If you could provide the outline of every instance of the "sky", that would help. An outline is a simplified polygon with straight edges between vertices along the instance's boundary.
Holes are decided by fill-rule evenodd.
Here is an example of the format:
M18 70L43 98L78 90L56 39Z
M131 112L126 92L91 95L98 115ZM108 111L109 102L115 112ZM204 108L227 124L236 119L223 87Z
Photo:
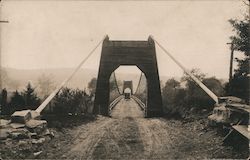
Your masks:
M147 40L149 35L153 35L156 40L160 43L179 61L188 69L198 68L209 76L215 76L219 78L228 78L230 51L229 47L226 43L230 42L229 37L234 34L228 20L232 18L242 18L247 11L247 7L241 0L233 0L173 1L83 1L56 0L52 1L24 1L6 0L1 3L0 19L10 21L1 25L1 62L3 67L7 67L19 69L56 68L73 68L78 65L105 35L109 36L110 40ZM167 76L182 76L183 71L156 45L158 65L160 75ZM89 68L98 70L101 51L101 45L81 68ZM123 72L133 72L133 66L132 69L123 69ZM238 52L236 56L241 55Z

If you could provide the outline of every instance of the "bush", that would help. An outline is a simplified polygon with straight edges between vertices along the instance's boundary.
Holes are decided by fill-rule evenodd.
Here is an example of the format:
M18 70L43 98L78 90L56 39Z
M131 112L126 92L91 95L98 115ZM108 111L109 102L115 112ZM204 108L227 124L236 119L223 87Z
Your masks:
M213 109L214 102L211 97L210 97L191 79L186 75L184 75L181 80L182 81L178 81L174 79L173 78L168 80L162 90L163 104L165 113L176 116L185 116L186 112L190 112L188 111L193 110L201 111L202 109L211 110ZM222 84L219 80L214 77L212 77L206 78L204 74L201 73L197 70L192 70L193 74L197 77L213 92L218 96L222 96L224 93L223 85ZM183 85L181 84L186 84L182 87Z
M85 114L88 112L88 108L92 105L93 105L93 102L91 101L91 97L86 94L85 91L79 90L80 89L75 89L63 88L60 92L60 93L56 95L54 102L53 110L52 114L53 113L57 115L66 115L70 114L74 115Z

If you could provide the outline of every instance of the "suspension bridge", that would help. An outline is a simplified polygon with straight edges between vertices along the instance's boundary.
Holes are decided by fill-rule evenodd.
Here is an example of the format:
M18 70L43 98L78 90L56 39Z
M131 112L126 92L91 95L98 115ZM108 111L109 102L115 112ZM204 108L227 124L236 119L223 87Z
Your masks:
M148 41L111 41L106 35L81 62L76 68L73 73L60 84L45 100L35 111L31 111L32 118L37 118L50 102L72 78L86 61L87 61L100 45L102 45L102 49L96 87L93 114L103 115L90 124L84 125L72 130L71 137L75 137L68 142L66 137L61 141L67 141L59 151L54 151L54 147L50 148L53 152L53 157L48 158L89 159L163 159L172 159L176 158L181 159L191 159L196 158L198 159L213 158L217 156L210 153L218 153L220 142L214 141L216 138L208 140L202 137L203 131L189 128L181 127L172 122L160 117L163 113L162 99L157 62L155 45L158 45L185 73L191 77L193 81L203 89L203 91L212 98L217 106L222 99L218 97L166 50L153 36L149 36ZM133 81L123 81L123 89L119 89L115 71L120 65L130 65L137 66L141 71L140 78L135 90L133 91ZM242 126L237 125L235 130L249 139L249 135L246 125ZM126 88L130 89L131 98L128 99L124 97ZM197 150L194 149L198 146L199 154L196 154ZM143 117L159 117L148 119ZM210 150L204 147L204 145L210 147ZM213 136L213 132L207 132L210 134Z
M39 115L41 112L49 103L55 96L72 78L81 67L91 56L102 43L102 49L97 82L93 112L95 114L99 114L109 116L111 109L123 98L123 93L119 89L114 71L121 65L130 65L137 66L141 70L141 74L139 82L136 90L132 97L145 111L145 117L154 117L161 116L163 113L161 92L160 85L158 68L157 64L155 44L156 44L187 74L218 104L218 97L210 90L197 78L193 75L178 61L157 41L152 37L154 36L149 36L148 41L110 41L108 36L105 36L90 52L81 62L76 68L72 74L59 85L35 111ZM110 78L115 82L115 89L110 90ZM110 97L110 91L112 96Z

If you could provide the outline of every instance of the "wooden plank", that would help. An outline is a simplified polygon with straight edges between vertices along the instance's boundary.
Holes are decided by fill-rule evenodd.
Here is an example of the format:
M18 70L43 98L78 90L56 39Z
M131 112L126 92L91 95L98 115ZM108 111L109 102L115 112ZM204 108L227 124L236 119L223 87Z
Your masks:
M250 113L250 106L245 104L234 103L232 104L227 104L226 107L232 109L236 109L244 111Z
M231 127L234 129L244 136L250 140L250 131L248 131L248 126L246 125L235 125Z

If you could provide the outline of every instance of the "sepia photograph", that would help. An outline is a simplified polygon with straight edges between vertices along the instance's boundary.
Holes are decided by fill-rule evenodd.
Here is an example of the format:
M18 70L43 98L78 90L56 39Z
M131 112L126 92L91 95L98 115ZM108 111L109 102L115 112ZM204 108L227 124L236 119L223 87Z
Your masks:
M108 160L112 159L127 160L207 159L250 159L250 28L249 24L250 4L249 0L0 0L0 160L11 159L41 159Z

